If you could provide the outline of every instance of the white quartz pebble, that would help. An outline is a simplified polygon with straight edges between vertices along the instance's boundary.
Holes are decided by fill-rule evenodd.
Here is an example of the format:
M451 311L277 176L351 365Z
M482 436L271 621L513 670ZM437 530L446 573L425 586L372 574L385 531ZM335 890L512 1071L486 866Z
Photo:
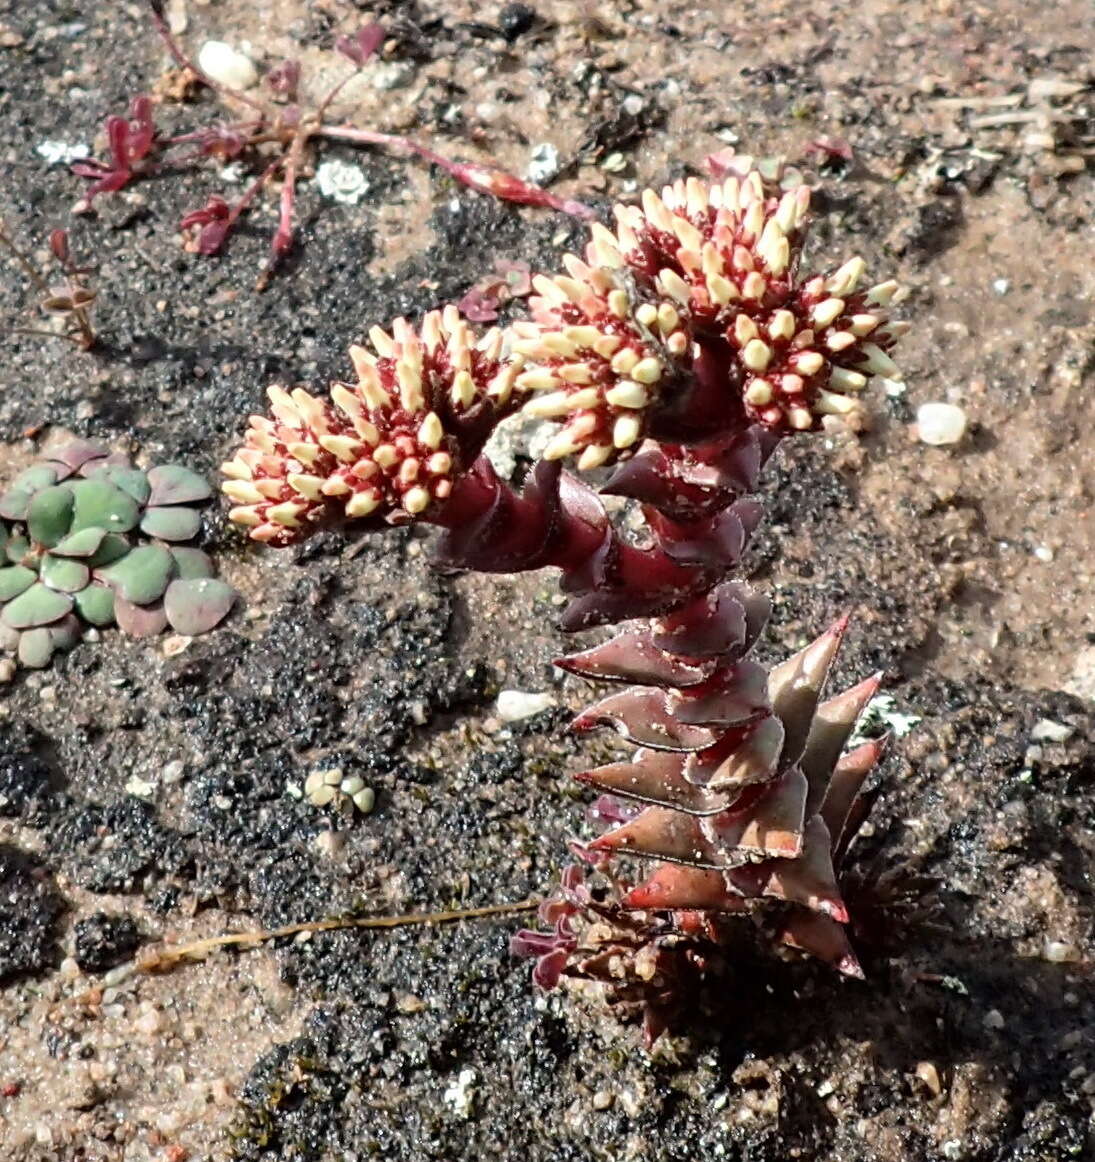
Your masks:
M200 68L214 81L222 85L239 90L245 90L254 85L258 79L257 69L249 57L225 42L211 40L205 42L199 50L197 62Z
M965 411L957 405L939 402L931 402L921 405L917 412L917 422L920 440L924 443L937 446L954 444L960 441L966 430L967 418Z
M497 697L497 713L504 722L513 722L540 713L555 705L555 699L548 693L532 693L516 690L502 690Z

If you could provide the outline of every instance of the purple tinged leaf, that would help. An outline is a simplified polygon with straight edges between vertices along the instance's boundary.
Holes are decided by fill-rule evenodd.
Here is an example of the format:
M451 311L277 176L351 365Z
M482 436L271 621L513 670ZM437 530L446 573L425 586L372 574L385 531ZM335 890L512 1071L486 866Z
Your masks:
M335 49L361 68L381 45L385 35L383 27L378 22L373 22L359 29L355 36L339 36L335 42Z
M80 641L82 637L82 628L78 619L74 615L70 614L60 621L47 627L55 650L68 651L74 648Z
M213 494L213 489L205 478L182 465L170 464L151 468L147 475L152 489L147 503L151 506L175 505L194 503L209 499Z
M222 621L234 604L236 593L231 587L222 581L212 578L196 578L187 580L175 580L169 585L164 598L164 605L168 620L176 632L188 636L195 636L209 631Z
M158 635L165 629L168 623L161 600L146 606L136 605L119 595L115 597L114 612L119 628L132 637L142 638Z
M64 445L53 452L49 453L49 460L58 462L68 468L71 472L75 472L82 468L88 462L105 458L109 455L109 449L97 442L80 440L76 440Z
M563 949L557 949L540 958L533 969L532 977L535 984L545 991L550 991L558 985L566 965L569 953Z

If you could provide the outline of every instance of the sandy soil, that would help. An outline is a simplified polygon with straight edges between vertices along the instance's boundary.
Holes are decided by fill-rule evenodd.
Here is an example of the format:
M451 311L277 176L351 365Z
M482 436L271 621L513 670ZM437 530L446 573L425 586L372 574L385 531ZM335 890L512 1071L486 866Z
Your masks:
M824 181L814 245L826 261L853 253L909 284L906 391L875 398L873 431L786 447L766 477L769 518L750 556L752 577L776 599L763 656L798 647L846 607L856 611L838 678L886 667L895 710L917 720L889 762L859 867L910 862L940 883L939 920L868 953L868 982L843 984L816 966L743 959L715 1024L644 1054L635 1035L580 998L538 998L505 947L514 920L293 940L152 977L132 975L126 915L143 945L359 911L390 912L520 900L544 891L583 826L581 801L564 776L591 756L561 728L589 691L549 666L561 649L552 578L444 578L429 568L429 535L393 531L359 546L330 533L289 554L250 550L211 516L202 537L246 602L231 624L177 655L106 632L42 674L18 674L0 693L0 1156L13 1162L217 1159L836 1159L1034 1161L1095 1156L1093 932L1095 446L1086 417L1093 387L1094 35L1086 2L841 4L816 13L788 4L537 3L531 24L512 4L376 4L389 35L382 58L344 91L340 113L358 126L409 133L451 155L521 172L555 150L558 192L607 206L701 164L714 148L785 155ZM88 218L69 218L81 184L38 147L93 142L105 116L157 82L165 61L136 4L0 3L0 215L32 250L63 221L101 288L97 353L13 332L0 373L0 480L63 430L212 471L271 380L323 383L346 372L345 348L374 322L457 298L501 257L549 267L583 232L569 217L492 202L411 161L339 147L327 155L361 167L369 192L357 205L338 205L303 187L301 244L265 295L252 293L274 212L261 207L216 261L183 253L175 230L182 211L239 188L212 167L135 185ZM344 71L329 45L363 18L349 0L177 1L169 6L189 45L225 38L267 65L294 54L317 92ZM368 818L323 813L294 794L310 771L340 766L378 791ZM932 399L962 404L971 428L956 448L929 448L916 438L915 408ZM497 721L499 688L553 692L558 708L510 727ZM10 265L0 279L3 317L34 326L33 291ZM201 95L159 115L179 133L216 115ZM94 969L76 961L92 930L105 933ZM848 142L853 161L810 150L823 139Z

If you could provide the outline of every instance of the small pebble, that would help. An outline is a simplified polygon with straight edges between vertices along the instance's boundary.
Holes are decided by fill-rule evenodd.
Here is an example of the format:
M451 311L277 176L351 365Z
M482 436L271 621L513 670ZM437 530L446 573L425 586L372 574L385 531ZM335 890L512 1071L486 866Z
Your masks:
M329 830L320 831L315 837L314 842L317 849L322 855L330 858L338 855L345 846L345 838L343 833Z
M249 57L225 42L211 40L204 43L199 50L197 61L200 68L214 81L222 85L239 90L245 90L256 84L258 79L257 69Z
M1040 719L1031 730L1031 739L1035 741L1046 741L1058 743L1067 741L1074 734L1074 727L1049 719Z
M983 1019L983 1023L985 1027L991 1030L999 1030L1005 1027L1006 1021L1002 1014L997 1010L993 1009L988 1012Z
M174 760L164 766L161 775L161 781L165 784L170 785L179 782L183 777L185 770L185 764L180 760Z
M162 651L165 657L173 657L177 656L186 650L192 642L192 638L184 635L171 635L165 639L162 645Z
M352 801L357 809L363 814L367 814L371 813L375 805L376 795L374 789L370 787L365 787L351 796Z
M595 1110L602 1111L610 1108L614 1101L614 1096L612 1092L607 1090L600 1090L595 1092L592 1098L592 1105Z
M922 1061L917 1064L915 1072L917 1077L935 1097L942 1093L942 1083L937 1068L932 1062Z
M538 184L542 184L554 177L559 169L559 154L555 146L550 143L540 143L531 149L530 160L526 173L527 179Z
M966 430L967 418L965 411L956 405L939 402L931 402L921 405L917 412L917 421L919 440L934 447L959 443Z
M1078 951L1072 943L1059 941L1047 941L1044 947L1044 959L1053 963L1064 963L1078 959Z
M507 689L500 692L497 699L497 713L503 722L514 722L540 713L555 706L555 699L548 693L533 693Z

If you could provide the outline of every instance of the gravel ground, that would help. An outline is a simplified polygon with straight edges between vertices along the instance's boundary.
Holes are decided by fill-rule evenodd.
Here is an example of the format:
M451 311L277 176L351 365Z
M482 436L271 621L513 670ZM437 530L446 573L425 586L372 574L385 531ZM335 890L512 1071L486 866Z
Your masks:
M966 4L874 1L808 13L782 0L722 7L668 2L478 5L457 1L373 5L391 34L382 59L344 92L341 116L521 173L557 153L557 192L606 208L726 147L787 156L824 178L815 245L828 259L862 252L872 271L908 282L907 392L876 398L874 430L786 447L766 477L769 517L751 554L751 574L776 599L763 657L796 649L847 607L855 612L837 678L887 668L887 692L911 727L879 775L881 794L857 866L910 864L939 882L939 914L867 951L867 982L841 982L814 964L758 961L747 950L703 1031L662 1042L652 1056L583 996L539 998L505 948L514 918L288 940L149 977L131 972L136 948L353 912L389 913L522 900L545 890L585 822L568 778L592 753L561 730L589 690L550 668L561 648L552 578L448 578L429 568L429 534L393 530L362 545L330 533L287 553L250 549L211 512L201 538L245 600L227 626L175 653L107 631L42 673L17 675L0 690L0 1150L12 1162L218 1159L740 1159L1052 1161L1095 1156L1093 726L1095 707L1095 448L1084 416L1093 386L1093 32L1086 2ZM357 205L336 204L304 185L300 245L265 294L252 292L274 215L256 210L219 260L183 253L175 229L181 213L235 187L214 169L159 177L103 201L96 217L70 219L81 183L41 155L43 143L93 143L104 115L155 84L165 64L136 4L0 3L1 212L13 236L36 251L53 225L67 223L101 293L96 353L12 332L0 374L0 480L68 431L212 472L270 381L323 383L348 372L345 348L375 322L458 298L502 257L545 267L583 235L571 218L490 201L413 162L340 146L327 156L359 167L369 189ZM223 38L272 63L292 51L319 85L342 72L329 44L362 18L346 0L172 3L188 44ZM377 792L369 815L319 811L298 795L307 774L339 767ZM933 449L916 440L915 408L932 399L961 404L971 425L961 445ZM500 688L552 693L556 708L507 726L494 710ZM34 326L33 290L10 265L0 282L3 317ZM180 132L212 114L202 95L159 114Z

